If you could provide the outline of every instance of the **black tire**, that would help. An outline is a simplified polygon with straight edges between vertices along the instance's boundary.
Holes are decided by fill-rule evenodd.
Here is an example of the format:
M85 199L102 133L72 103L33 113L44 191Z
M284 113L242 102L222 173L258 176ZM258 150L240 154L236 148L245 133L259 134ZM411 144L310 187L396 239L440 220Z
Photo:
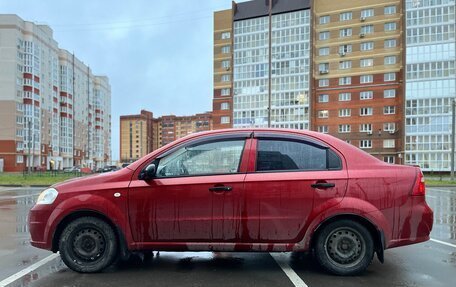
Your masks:
M82 217L73 221L67 225L60 236L59 245L59 249L61 257L65 264L71 269L77 272L84 273L92 273L99 272L108 267L113 263L118 256L118 241L115 233L112 227L104 221L98 218L92 217Z
M356 275L365 271L372 261L374 252L374 245L372 237L370 233L364 226L357 222L349 220L338 220L323 227L318 233L314 244L315 252L315 256L319 264L326 270L331 273L344 276Z

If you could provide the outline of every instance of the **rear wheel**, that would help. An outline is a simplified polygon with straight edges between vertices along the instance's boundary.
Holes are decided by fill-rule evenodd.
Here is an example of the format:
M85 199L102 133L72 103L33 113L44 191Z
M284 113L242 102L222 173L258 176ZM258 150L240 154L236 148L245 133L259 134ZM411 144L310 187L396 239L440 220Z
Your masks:
M372 237L368 230L362 225L356 222L349 220L339 220L324 226L322 230L318 233L315 244L315 255L317 260L322 267L333 274L340 275L356 275L366 270L372 260L374 251L374 246Z
M118 242L114 231L111 226L104 221L94 217L83 217L73 221L66 226L61 235L59 243L59 250L63 261L69 268L77 272L88 273L100 272L113 263L117 256L117 250Z

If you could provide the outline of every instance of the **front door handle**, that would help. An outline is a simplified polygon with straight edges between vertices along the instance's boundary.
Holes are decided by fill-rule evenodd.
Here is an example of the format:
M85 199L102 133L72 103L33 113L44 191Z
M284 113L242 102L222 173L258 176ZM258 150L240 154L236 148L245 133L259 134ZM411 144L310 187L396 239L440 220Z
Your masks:
M228 192L232 190L232 187L228 186L216 186L209 188L209 191L214 192Z
M335 187L335 184L333 183L321 182L317 182L319 183L311 184L312 189L313 188L325 189Z

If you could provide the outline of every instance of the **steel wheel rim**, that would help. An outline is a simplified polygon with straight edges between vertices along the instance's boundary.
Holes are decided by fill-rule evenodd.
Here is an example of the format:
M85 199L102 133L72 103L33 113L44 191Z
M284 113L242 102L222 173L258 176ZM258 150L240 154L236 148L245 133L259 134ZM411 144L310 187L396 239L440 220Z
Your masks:
M345 268L349 268L355 266L361 262L365 256L366 252L366 244L364 239L359 232L352 228L348 227L339 227L330 233L327 237L325 241L325 252L331 263L337 266Z
M74 261L90 262L94 262L100 259L103 255L106 249L106 241L104 236L98 229L94 228L84 228L77 231L72 241L72 250L77 260Z

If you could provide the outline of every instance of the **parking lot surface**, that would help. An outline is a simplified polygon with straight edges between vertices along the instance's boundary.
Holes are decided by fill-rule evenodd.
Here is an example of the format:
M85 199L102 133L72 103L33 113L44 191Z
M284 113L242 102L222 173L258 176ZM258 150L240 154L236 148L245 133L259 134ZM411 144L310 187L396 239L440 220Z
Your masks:
M139 255L126 262L121 263L98 274L78 274L68 269L61 261L58 255L31 247L26 223L28 210L32 207L40 189L0 188L0 227L3 232L0 235L0 286L161 286L340 286L453 286L456 263L456 188L427 188L427 201L434 211L435 222L430 241L410 246L387 250L385 254L385 263L381 264L375 257L367 272L360 276L344 277L329 275L320 269L310 254L286 253L222 253L200 252L155 252L153 258L145 259Z

